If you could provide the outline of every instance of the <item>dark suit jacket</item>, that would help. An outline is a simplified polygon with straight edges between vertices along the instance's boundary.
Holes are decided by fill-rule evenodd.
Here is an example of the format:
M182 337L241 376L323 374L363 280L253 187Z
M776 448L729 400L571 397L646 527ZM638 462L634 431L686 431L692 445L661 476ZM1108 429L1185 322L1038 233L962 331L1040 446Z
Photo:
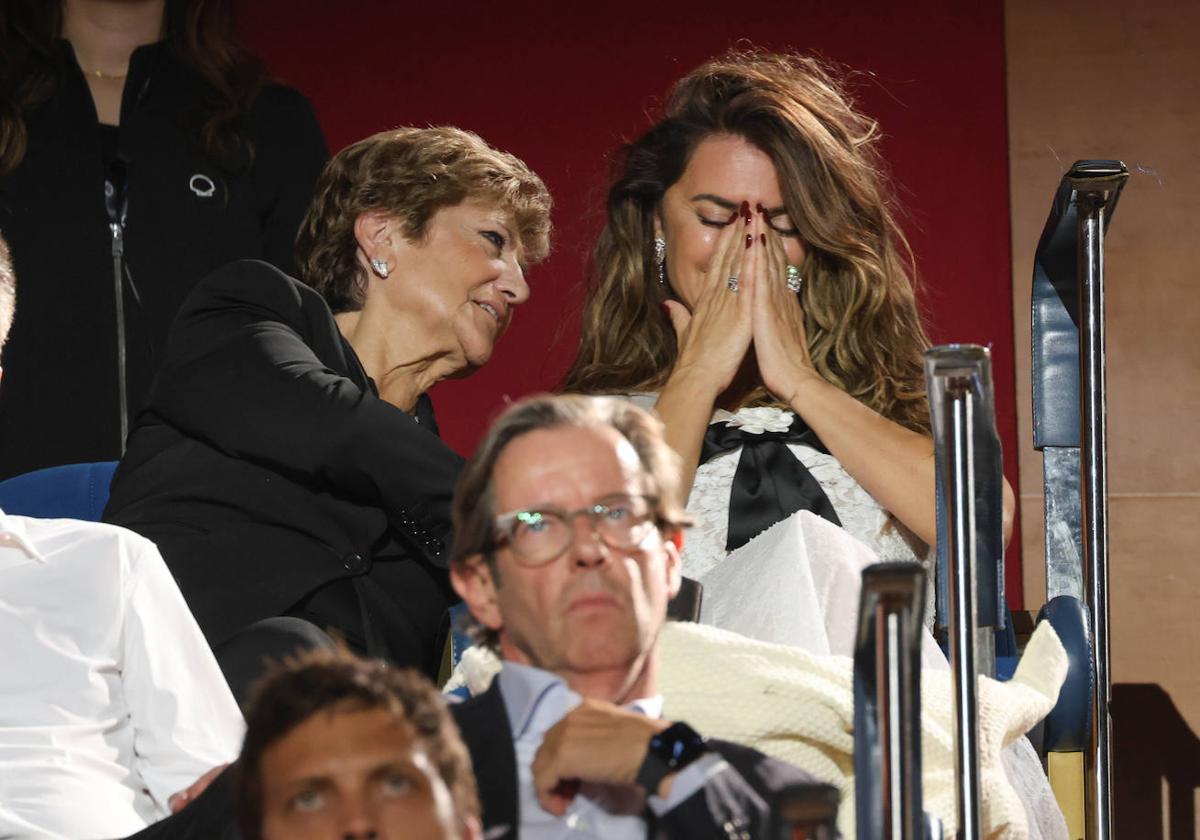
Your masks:
M721 755L734 771L717 774L701 789L661 818L648 817L648 837L672 840L738 840L769 837L772 827L769 803L785 788L813 782L813 778L801 770L744 746L712 739L709 746ZM514 826L512 832L493 836L516 840L520 823L515 750L512 731L497 679L488 691L450 707L471 757L479 791L485 834L502 826Z
M157 543L208 640L215 645L257 619L281 614L303 597L329 581L368 573L376 556L408 555L444 568L449 547L449 504L462 460L438 438L427 400L415 419L380 398L319 294L266 263L242 260L219 269L200 283L185 303L171 331L149 406L138 416L126 454L115 475L105 520L129 527Z

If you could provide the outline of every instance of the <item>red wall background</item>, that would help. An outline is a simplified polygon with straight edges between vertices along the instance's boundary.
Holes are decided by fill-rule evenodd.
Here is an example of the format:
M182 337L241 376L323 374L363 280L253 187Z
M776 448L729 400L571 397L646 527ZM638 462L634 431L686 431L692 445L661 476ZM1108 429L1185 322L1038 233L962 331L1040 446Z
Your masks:
M998 418L1009 482L1017 485L1003 16L1001 0L960 4L945 0L814 2L678 0L569 4L516 0L505 3L458 2L409 4L385 0L245 0L237 5L241 35L273 75L305 92L312 100L332 152L365 135L397 125L454 124L479 132L488 141L521 157L543 177L556 201L554 254L530 274L533 297L520 310L488 367L467 381L442 383L433 393L444 438L466 454L507 400L554 386L574 355L583 261L601 221L609 152L647 127L667 86L695 65L737 43L814 52L855 71L854 92L861 108L880 122L904 225L917 258L921 297L933 342L966 341L992 345ZM1008 558L1007 592L1014 607L1022 603L1017 539Z

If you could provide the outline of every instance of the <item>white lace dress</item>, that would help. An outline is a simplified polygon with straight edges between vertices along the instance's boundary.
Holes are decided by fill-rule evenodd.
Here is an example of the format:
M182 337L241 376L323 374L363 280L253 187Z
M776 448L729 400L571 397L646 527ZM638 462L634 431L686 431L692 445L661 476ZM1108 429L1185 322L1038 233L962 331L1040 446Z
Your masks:
M789 443L788 448L818 481L841 522L841 529L810 513L798 512L730 554L726 549L730 500L741 449L721 453L698 467L687 507L698 522L686 535L682 558L684 574L705 584L701 620L764 641L797 645L817 655L851 655L861 567L875 561L931 562L931 549L895 519L851 477L836 458L806 445ZM787 431L796 415L774 406L715 412L711 421L738 427L744 435ZM634 395L629 398L644 408L652 409L657 395ZM931 576L927 590L926 624L932 624L933 583Z
M850 476L835 457L802 444L788 444L788 448L820 484L841 522L843 529L866 545L880 561L924 562L930 555L929 547L896 520ZM741 452L740 449L720 454L698 468L687 507L698 519L697 526L690 531L684 557L686 575L700 577L724 561L731 491ZM773 407L740 408L735 414L718 409L711 420L739 428L743 434L787 431L794 418L793 412Z

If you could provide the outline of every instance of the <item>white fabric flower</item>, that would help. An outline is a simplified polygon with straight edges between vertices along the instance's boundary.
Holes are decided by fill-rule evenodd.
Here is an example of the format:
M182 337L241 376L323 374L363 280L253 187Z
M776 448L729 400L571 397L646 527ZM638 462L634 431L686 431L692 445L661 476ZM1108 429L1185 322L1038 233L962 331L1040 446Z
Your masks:
M752 434L761 434L765 432L783 433L789 430L794 416L791 412L769 406L744 408L729 417L727 421L729 426L739 428L742 432Z
M442 690L445 694L463 687L467 688L471 696L476 696L485 692L502 667L502 662L494 652L480 645L474 645L465 649L458 664Z

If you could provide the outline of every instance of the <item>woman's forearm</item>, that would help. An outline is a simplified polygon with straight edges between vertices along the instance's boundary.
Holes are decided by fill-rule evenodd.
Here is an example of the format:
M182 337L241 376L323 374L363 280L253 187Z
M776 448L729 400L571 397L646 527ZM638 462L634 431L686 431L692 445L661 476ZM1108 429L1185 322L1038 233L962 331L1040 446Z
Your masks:
M796 392L791 402L793 409L805 420L847 472L878 502L927 544L935 545L937 535L936 514L934 444L929 438L905 428L881 415L831 384L815 377ZM1003 483L1003 537L1006 546L1011 538L1015 507L1015 497L1006 479Z
M685 503L690 492L698 465L703 441L719 389L712 382L689 370L676 368L662 390L656 405L656 410L664 424L664 438L681 458L680 483L681 501Z

